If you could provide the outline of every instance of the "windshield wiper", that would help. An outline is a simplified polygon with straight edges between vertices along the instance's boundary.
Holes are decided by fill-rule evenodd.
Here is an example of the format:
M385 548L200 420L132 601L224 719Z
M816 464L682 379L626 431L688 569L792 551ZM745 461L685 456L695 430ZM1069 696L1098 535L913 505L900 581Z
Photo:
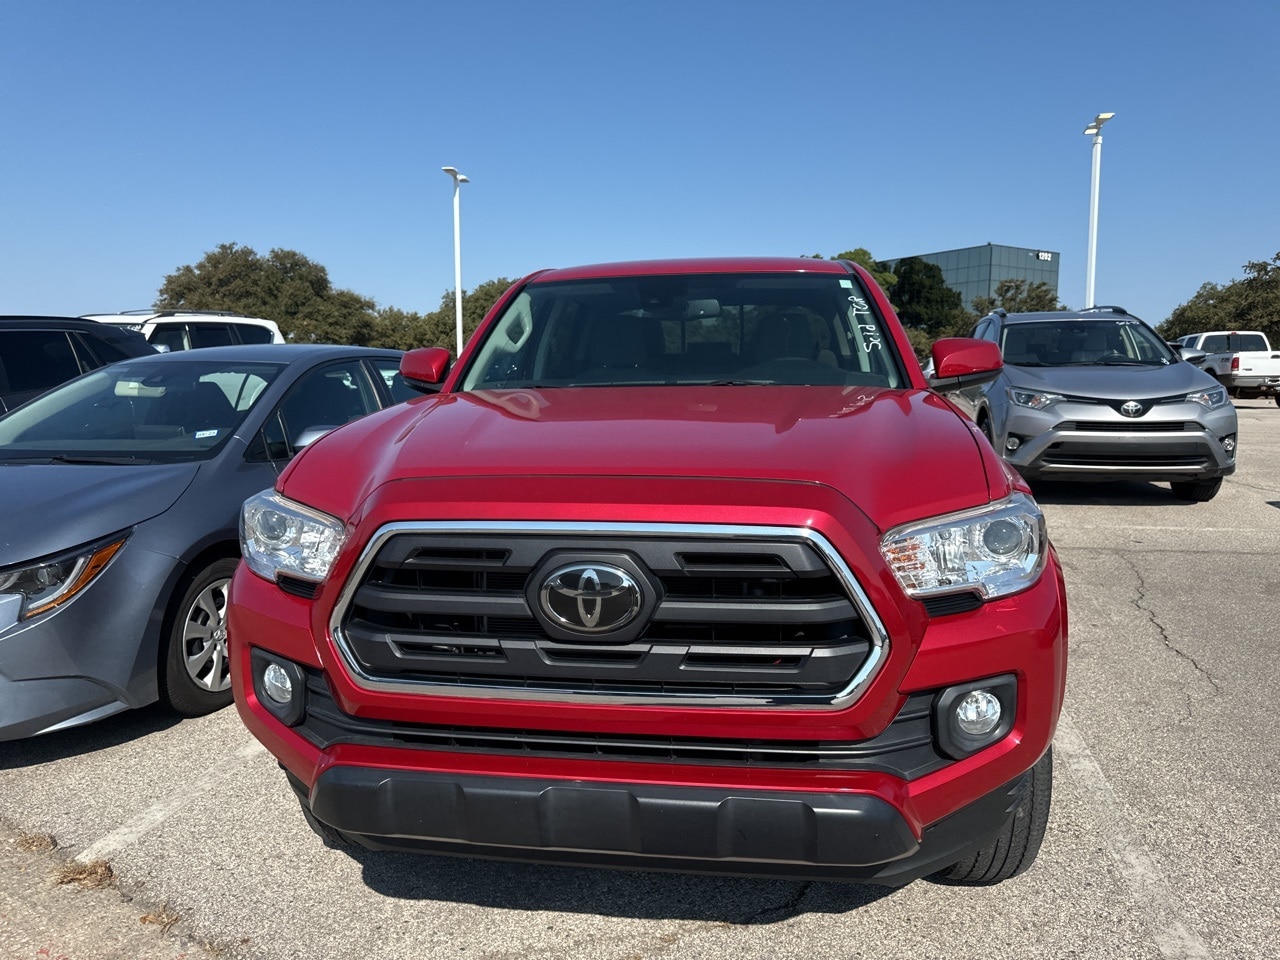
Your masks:
M703 381L681 381L681 385L735 386L766 385L778 385L780 381L773 379L760 379L730 379Z
M56 455L50 458L48 462L55 463L93 465L121 465L152 464L154 460L131 456L96 456L74 455Z

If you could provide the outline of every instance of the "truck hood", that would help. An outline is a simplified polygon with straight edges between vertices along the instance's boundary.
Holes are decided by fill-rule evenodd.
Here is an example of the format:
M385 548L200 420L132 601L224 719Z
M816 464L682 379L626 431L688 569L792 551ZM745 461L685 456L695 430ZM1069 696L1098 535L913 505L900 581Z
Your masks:
M0 464L0 487L4 492L4 518L0 525L0 567L52 554L128 528L167 511L191 483L200 468L198 463L173 464L107 465L75 464Z
M322 438L295 460L280 482L285 495L347 519L376 487L394 480L453 477L583 476L754 479L826 484L840 492L882 529L912 519L970 507L1009 492L1009 477L983 455L974 432L950 404L932 393L856 387L702 386L672 387L534 389L448 394L390 408Z
M1216 385L1214 378L1189 363L1180 362L1161 366L1132 364L1044 367L1009 365L1004 367L1009 384L1019 388L1099 399L1154 399L1208 389Z

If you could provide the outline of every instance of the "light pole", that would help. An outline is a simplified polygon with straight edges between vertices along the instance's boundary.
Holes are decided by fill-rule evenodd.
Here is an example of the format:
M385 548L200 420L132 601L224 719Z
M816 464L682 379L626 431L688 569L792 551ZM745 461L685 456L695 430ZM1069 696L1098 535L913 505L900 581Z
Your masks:
M463 348L463 319L461 273L460 230L460 184L470 181L454 167L446 166L441 169L453 179L453 219L454 241L456 333L456 356L460 356Z
M1084 135L1093 136L1089 232L1086 278L1086 308L1094 307L1095 273L1098 203L1100 179L1100 164L1102 140L1101 129L1106 122L1114 117L1114 113L1098 113L1083 131Z

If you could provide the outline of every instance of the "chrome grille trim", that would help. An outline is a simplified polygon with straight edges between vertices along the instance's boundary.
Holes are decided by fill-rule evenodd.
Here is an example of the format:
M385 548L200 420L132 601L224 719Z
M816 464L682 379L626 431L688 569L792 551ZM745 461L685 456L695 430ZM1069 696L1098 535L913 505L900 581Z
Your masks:
M800 527L703 524L463 521L399 522L383 525L367 543L342 588L330 618L329 630L349 676L356 685L369 691L420 695L597 704L738 707L781 707L807 709L842 710L856 702L888 660L890 637L860 583L833 545L816 530ZM722 541L728 539L803 540L816 550L843 587L866 626L871 650L849 683L834 696L776 695L719 695L633 692L624 695L585 691L525 690L483 683L440 683L418 680L390 680L372 677L362 670L341 626L343 619L367 571L387 541L398 535L526 535L580 537L690 538Z

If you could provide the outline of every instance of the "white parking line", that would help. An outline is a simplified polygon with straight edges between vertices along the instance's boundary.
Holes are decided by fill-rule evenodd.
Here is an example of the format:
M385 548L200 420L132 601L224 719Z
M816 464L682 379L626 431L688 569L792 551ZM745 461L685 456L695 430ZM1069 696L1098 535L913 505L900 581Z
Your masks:
M1179 911L1159 868L1136 834L1120 802L1078 730L1065 711L1061 715L1054 740L1055 752L1064 759L1069 770L1081 784L1081 794L1092 807L1093 819L1107 840L1107 850L1127 884L1136 903L1146 914L1156 945L1163 957L1173 960L1203 960L1212 956L1208 948L1198 935L1178 919Z
M106 860L135 843L144 836L161 825L172 815L186 806L192 799L213 789L231 767L239 766L249 759L266 753L265 747L255 740L238 750L230 757L208 769L204 776L185 785L183 789L150 807L132 821L125 824L96 841L74 858L77 862L86 864L96 860Z

